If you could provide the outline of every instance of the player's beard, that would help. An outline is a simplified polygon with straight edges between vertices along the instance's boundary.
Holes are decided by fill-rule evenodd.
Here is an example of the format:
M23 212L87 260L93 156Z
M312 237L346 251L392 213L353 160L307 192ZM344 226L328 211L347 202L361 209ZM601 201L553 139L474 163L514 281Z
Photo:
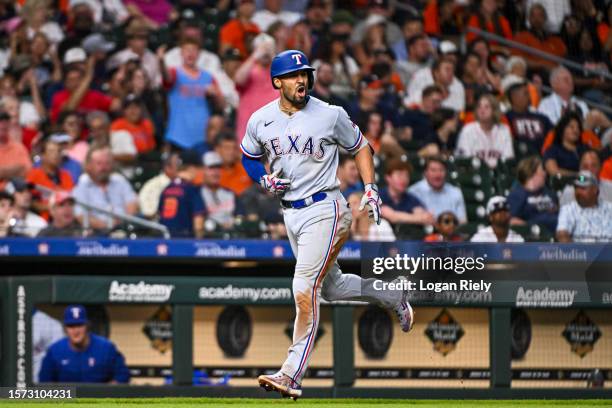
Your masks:
M305 105L307 100L308 90L306 85L297 85L293 93L285 92L283 90L283 95L286 100L292 104L295 108L301 108Z

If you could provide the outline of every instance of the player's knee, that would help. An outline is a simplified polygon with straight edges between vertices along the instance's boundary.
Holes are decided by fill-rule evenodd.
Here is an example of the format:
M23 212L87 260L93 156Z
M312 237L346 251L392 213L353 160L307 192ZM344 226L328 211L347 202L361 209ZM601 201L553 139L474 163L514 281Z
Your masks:
M295 294L295 299L296 309L298 314L309 314L312 309L312 289L307 291L297 292Z

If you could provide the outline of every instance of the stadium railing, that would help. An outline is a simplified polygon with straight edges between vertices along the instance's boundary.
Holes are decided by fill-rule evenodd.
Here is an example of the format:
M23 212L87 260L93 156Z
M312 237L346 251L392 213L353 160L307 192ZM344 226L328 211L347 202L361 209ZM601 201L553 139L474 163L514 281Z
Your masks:
M604 78L609 81L612 80L612 74L608 72L595 69L575 62L525 45L516 41L510 40L498 35L472 27L468 27L468 31L472 32L488 40L496 42L504 46L524 52L556 63L574 71L590 74L594 76ZM583 101L592 108L596 108L608 114L612 114L612 108L602 104L598 103L587 98L575 97L579 100ZM543 84L542 89L547 92L551 92L553 90Z

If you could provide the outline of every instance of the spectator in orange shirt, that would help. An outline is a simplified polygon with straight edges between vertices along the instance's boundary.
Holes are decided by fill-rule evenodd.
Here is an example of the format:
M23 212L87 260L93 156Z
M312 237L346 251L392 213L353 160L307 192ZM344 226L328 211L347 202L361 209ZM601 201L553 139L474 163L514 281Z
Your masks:
M70 191L75 185L69 172L61 168L62 160L62 153L61 146L50 138L44 142L41 153L41 158L40 167L32 168L28 173L26 179L28 183L42 186L55 191L61 190ZM47 198L42 198L38 200L34 200L33 206L44 218L48 218L48 202Z
M10 116L5 112L0 110L0 188L2 188L7 180L16 177L24 177L31 167L31 161L27 150L24 145L11 139L9 133L9 126Z
M123 115L111 123L111 131L114 132L122 130L127 131L131 136L137 151L140 154L149 152L155 148L156 144L154 134L154 128L153 124L145 115L144 101L135 95L130 93L125 99L123 103Z
M472 14L468 21L468 27L476 28L505 38L511 40L513 36L508 20L498 11L497 0L481 0L477 3L478 7L476 12ZM471 42L478 37L478 34L471 32L467 32L466 37L467 41ZM493 41L489 41L492 47L505 49L496 45L498 44Z
M219 54L223 54L228 49L235 48L239 50L244 60L249 54L250 43L255 36L261 31L256 24L252 22L252 18L255 12L256 8L254 0L239 0L236 12L236 17L224 24L220 31L219 37L220 41L220 47Z
M52 136L43 143L42 150L40 156L40 166L29 170L26 178L27 182L43 186L55 190L60 190L70 191L74 186L74 181L68 171L61 168L62 158L62 152L60 144L55 141Z
M547 53L553 54L558 57L564 57L567 51L567 49L560 37L550 34L547 30L547 13L545 8L539 3L534 3L529 10L529 23L530 27L528 30L517 33L514 40L525 45ZM527 61L529 69L542 70L548 70L554 67L556 63L515 49L515 53L523 56Z
M240 195L252 185L252 181L244 169L239 159L241 155L236 139L232 133L222 132L217 137L215 143L215 151L218 153L222 160L220 184L221 187L231 190L236 196Z

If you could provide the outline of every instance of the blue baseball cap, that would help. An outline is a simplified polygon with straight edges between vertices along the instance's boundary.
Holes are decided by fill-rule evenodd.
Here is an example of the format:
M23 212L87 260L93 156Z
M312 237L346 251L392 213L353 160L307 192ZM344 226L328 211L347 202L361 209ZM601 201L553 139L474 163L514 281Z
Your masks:
M64 314L64 325L68 326L77 325L82 325L88 323L87 313L85 308L81 305L70 305L65 309Z

